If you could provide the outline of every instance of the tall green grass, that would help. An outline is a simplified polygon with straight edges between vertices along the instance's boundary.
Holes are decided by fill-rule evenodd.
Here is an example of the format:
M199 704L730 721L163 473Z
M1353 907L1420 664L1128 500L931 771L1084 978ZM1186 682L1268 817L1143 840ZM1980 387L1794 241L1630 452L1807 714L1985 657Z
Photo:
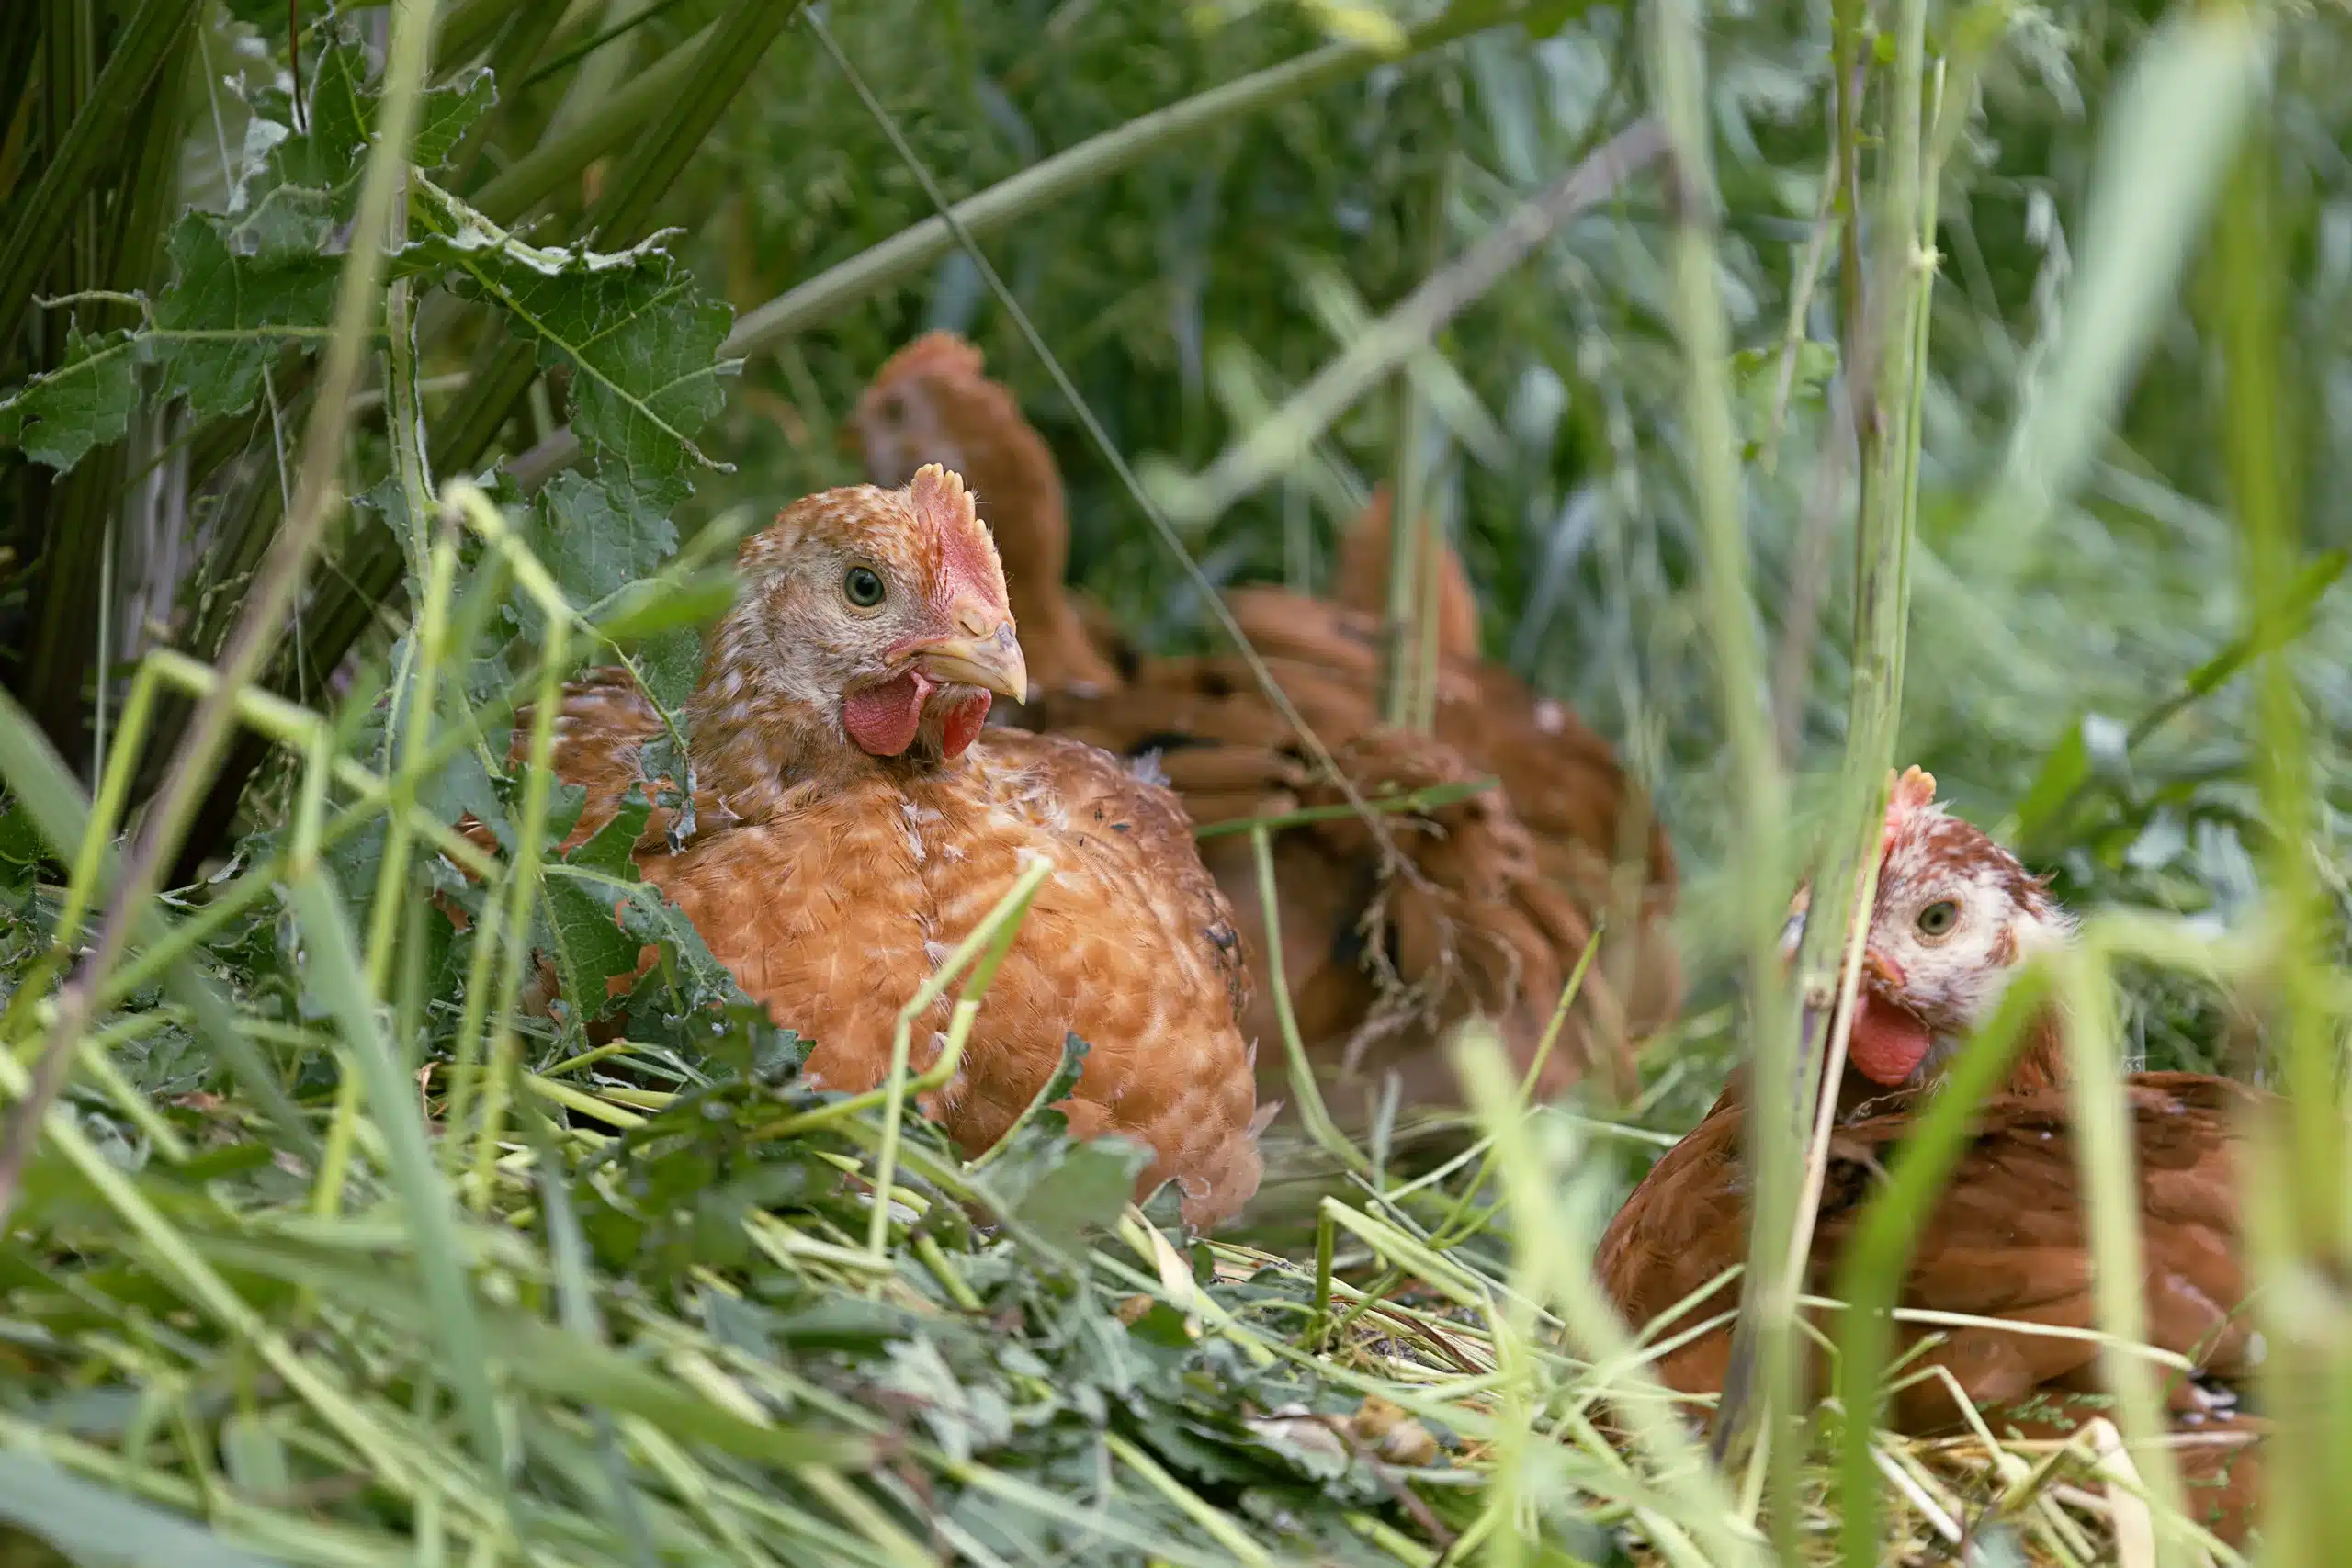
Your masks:
M316 369L251 322L270 378L243 412L298 429L280 498L235 490L202 609L225 633L206 659L151 651L99 722L94 800L41 719L0 702L10 989L0 1084L0 1515L83 1562L1646 1562L1689 1564L1894 1559L1994 1518L2036 1561L2138 1551L2137 1503L2116 1483L2112 1536L2062 1489L2120 1469L2112 1454L1980 1455L1979 1469L1876 1428L1903 1264L2024 1009L2052 987L2067 999L2107 1370L2159 1562L2210 1546L2182 1519L2142 1329L2132 1162L2117 1088L2127 1021L2111 1003L2194 985L2254 998L2286 1124L2250 1145L2249 1227L2278 1432L2266 1562L2320 1564L2352 1548L2352 1368L2336 1282L2345 1168L2328 724L2346 711L2309 650L2341 645L2308 550L2317 508L2288 410L2296 359L2280 143L2300 130L2268 12L2216 7L2164 19L2098 101L2073 267L2047 307L2005 447L1973 473L1941 445L1959 359L2018 365L1978 339L1948 245L1977 243L1959 184L2000 75L2005 13L1839 5L1815 39L1839 85L1816 106L1825 172L1786 278L1755 265L1751 163L1721 123L1741 36L1724 18L1660 3L1611 33L1575 5L1269 8L1233 28L1330 40L1116 124L974 191L875 62L905 16L792 21L753 7L447 6L441 45L516 89L429 157L411 141L439 134L431 0L392 6ZM690 933L662 923L621 852L556 847L575 807L546 773L559 685L584 662L628 657L674 707L682 636L729 591L714 565L743 520L669 547L750 482L644 447L579 413L601 361L545 352L571 377L574 437L525 393L544 351L521 335L450 326L453 297L401 246L561 209L579 195L605 266L791 94L728 108L770 48L848 64L889 158L856 168L889 234L807 271L724 328L658 342L707 366L751 355L821 426L843 344L905 323L888 303L929 269L930 308L952 299L959 254L1098 447L1069 457L1103 581L1132 604L1181 573L1202 603L1241 549L1267 558L1255 492L1452 416L1385 383L1456 363L1474 397L1512 336L1617 359L1577 383L1589 448L1654 489L1607 525L1590 583L1562 590L1592 625L1537 660L1659 777L1695 879L1687 922L1701 978L1684 1029L1652 1053L1652 1122L1705 1103L1726 1044L1795 1089L1753 1097L1756 1214L1742 1296L1753 1375L1713 1454L1668 1407L1645 1370L1656 1343L1612 1319L1587 1262L1621 1188L1625 1129L1578 1105L1529 1104L1532 1077L1473 1037L1457 1056L1474 1109L1471 1147L1409 1179L1312 1116L1313 1251L1265 1249L1261 1235L1188 1246L1124 1201L1128 1156L1076 1147L1035 1108L980 1160L958 1160L906 1101L945 1069L916 1072L902 1028L890 1083L820 1100L792 1086L798 1043L744 1007ZM2022 810L2081 891L2132 886L2114 841L2138 844L2206 783L2188 765L2135 795L2130 769L2166 724L2232 736L2252 801L2256 904L2213 923L2145 908L2094 915L2077 953L2035 976L1964 1057L1871 1206L1839 1276L1836 1411L1798 1406L1805 1244L1826 1130L1804 1089L1842 1061L1843 1042L1798 1028L1798 1000L1852 994L1886 770L1921 733L2026 772L2019 736L2047 739L2052 761ZM1437 215L1397 250L1418 289L1337 343L1269 340L1261 372L1270 418L1232 429L1206 412L1211 377L1171 434L1112 405L1094 323L986 247L1259 118L1315 146L1309 96L1410 93L1416 71L1490 113L1417 172ZM2021 627L2027 615L2126 614L2188 601L2157 557L2234 556L2240 579L2223 651L2160 625L2145 638L2188 674L2118 754L2075 713L1967 707L2011 683L2048 691L2064 627ZM2183 546L2099 509L2154 482L2116 453L2185 299L2218 349L2210 436L2227 493L2203 508L2174 496ZM1432 437L1400 540L1447 503L1496 601L1516 610L1559 495ZM53 172L78 169L175 12L147 0L119 34L92 129L10 190L0 274L71 227ZM256 832L209 883L158 897L232 738L267 750L281 773ZM536 953L571 976L645 940L662 964L632 1002L632 1033L591 1045L578 1012L536 1017L521 1006ZM1801 643L1798 755L1781 747L1770 638L1788 626L1799 510L1831 543L1820 648ZM1575 140L1507 117L1515 51L1615 66ZM959 987L951 1053L1049 867L1005 891L935 984ZM2017 564L2104 542L2123 573L2112 600L2023 593ZM564 116L542 103L598 51L669 45L603 102ZM357 648L349 695L262 678L279 644ZM1577 184L1608 133L1656 134L1667 175ZM615 381L632 417L700 453L665 388ZM314 592L356 475L370 578L345 554ZM1776 941L1791 887L1817 894L1792 981ZM503 450L541 494L452 479ZM2053 688L2101 705L2125 686L2082 660ZM967 11L942 7L938 53L979 58ZM492 781L519 705L536 767ZM499 818L495 851L458 837L458 809ZM818 440L797 443L774 471L815 480ZM186 428L189 446L230 440L220 411ZM2203 701L2243 670L2244 715ZM1752 365L1736 348L1768 345L1760 428ZM1162 484L1137 483L1129 456L1156 451Z

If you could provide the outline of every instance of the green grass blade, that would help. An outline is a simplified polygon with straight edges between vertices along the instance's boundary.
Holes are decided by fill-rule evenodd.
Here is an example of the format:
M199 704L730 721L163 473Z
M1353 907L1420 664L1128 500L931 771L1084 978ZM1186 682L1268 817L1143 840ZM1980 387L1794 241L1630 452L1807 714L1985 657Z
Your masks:
M332 874L322 865L297 869L290 890L291 902L304 933L315 988L334 1012L347 1053L344 1069L361 1078L390 1157L390 1179L416 1240L417 1258L447 1359L439 1369L455 1389L477 1455L502 1488L509 1460L500 1425L472 1291L460 1260L450 1196L434 1164L412 1087L391 1055Z
M273 1066L254 1044L214 982L201 971L193 954L181 954L162 970L160 980L171 999L187 1011L209 1046L218 1053L236 1082L264 1110L272 1140L307 1157L315 1157L320 1145L305 1117L283 1088ZM0 691L0 774L59 858L71 857L84 840L90 809L74 775L39 728L8 694ZM142 944L153 948L170 934L171 923L161 908L151 903L142 911L137 934ZM112 887L120 872L120 854L109 845L104 850L99 865L101 886Z

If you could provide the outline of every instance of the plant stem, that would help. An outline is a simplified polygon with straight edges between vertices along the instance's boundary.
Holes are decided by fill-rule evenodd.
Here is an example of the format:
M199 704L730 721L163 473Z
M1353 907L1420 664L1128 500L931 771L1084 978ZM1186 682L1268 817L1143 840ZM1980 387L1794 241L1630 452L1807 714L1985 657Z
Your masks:
M1680 216L1670 260L1671 298L1686 365L1684 409L1702 530L1702 600L1712 637L1729 767L1738 780L1731 881L1736 951L1742 953L1758 1092L1750 1100L1748 1134L1754 1199L1750 1257L1775 1272L1784 1255L1796 1195L1798 1140L1792 1098L1768 1086L1794 1084L1793 1022L1778 950L1782 908L1789 891L1786 794L1764 698L1765 677L1757 612L1748 590L1746 538L1726 374L1730 350L1713 241L1718 208L1706 111L1704 58L1698 19L1690 0L1657 0L1648 9L1652 90L1673 148ZM1764 1379L1761 1417L1769 1418L1787 1403L1785 1373ZM1741 1428L1735 1388L1719 1420L1718 1444ZM1750 1266L1742 1292L1753 1300L1758 1270Z

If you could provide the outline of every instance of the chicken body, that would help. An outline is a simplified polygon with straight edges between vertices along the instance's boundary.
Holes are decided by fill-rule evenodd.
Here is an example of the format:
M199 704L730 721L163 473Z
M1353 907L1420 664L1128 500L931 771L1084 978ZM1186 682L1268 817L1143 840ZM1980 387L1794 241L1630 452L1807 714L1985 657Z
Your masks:
M1434 709L1433 739L1497 778L1511 814L1526 833L1538 877L1566 891L1587 926L1604 919L1609 930L1593 969L1595 998L1609 992L1610 1024L1635 1042L1671 1022L1681 1004L1681 973L1669 923L1679 883L1671 847L1645 795L1626 774L1609 745L1562 703L1535 694L1510 671L1476 659L1475 622L1468 656L1453 652L1445 627L1461 624L1463 605L1476 606L1464 584L1440 596L1441 651ZM1375 713L1384 632L1378 613L1266 588L1244 588L1227 596L1237 621L1297 702L1292 670L1315 671L1321 701L1299 705L1312 726L1344 710ZM1343 545L1343 581L1363 581L1371 573L1350 563L1386 552L1385 497L1377 497ZM1462 583L1458 560L1443 550L1444 581Z
M1338 574L1342 594L1377 595L1361 609L1266 589L1236 590L1227 600L1287 695L1361 799L1498 773L1504 786L1425 810L1385 815L1379 836L1359 819L1323 820L1279 832L1273 847L1284 990L1311 1057L1376 1085L1390 1069L1401 1074L1406 1105L1443 1106L1459 1097L1437 1038L1474 1013L1494 1020L1523 1066L1538 1053L1563 986L1605 912L1611 929L1539 1085L1555 1093L1596 1058L1624 1076L1629 1044L1668 1019L1679 1003L1679 974L1663 923L1674 898L1671 852L1605 746L1564 709L1476 660L1476 602L1451 550L1434 550L1442 671L1436 735L1384 725L1377 698L1388 513L1381 496L1348 537ZM947 333L933 333L905 347L876 376L852 422L872 478L888 481L933 459L964 464L1006 556L1009 589L1031 651L1035 694L1010 721L1084 739L1131 759L1156 758L1195 823L1207 825L1348 801L1239 657L1143 658L1093 606L1064 588L1069 522L1054 458L1005 388L984 378L978 350ZM1236 908L1252 953L1272 953L1250 839L1239 834L1204 840L1203 858ZM1272 976L1260 968L1250 1027L1262 1042L1278 1029ZM1271 1051L1261 1064L1261 1094L1282 1082L1283 1062ZM1629 875L1617 875L1619 838L1630 839Z
M1249 990L1242 949L1227 902L1200 863L1176 797L1099 750L1061 738L981 728L991 693L1021 697L1026 682L995 552L957 477L929 467L896 492L860 486L804 499L743 547L746 593L711 636L704 676L688 709L696 785L695 832L673 850L667 814L657 811L635 848L639 870L690 918L714 954L777 1021L815 1041L805 1076L820 1089L867 1090L887 1077L898 1012L1039 854L1055 863L987 992L956 1077L921 1107L971 1156L1003 1136L1058 1066L1068 1032L1091 1046L1067 1111L1076 1135L1120 1134L1152 1149L1136 1197L1176 1180L1187 1222L1205 1229L1235 1213L1259 1184L1250 1049L1239 1029ZM621 671L603 671L567 691L554 767L589 793L573 842L609 821L632 784L652 795L641 747L662 731L658 713ZM952 992L915 1025L912 1066L935 1061L952 1010Z
M1536 846L1502 792L1492 788L1425 808L1381 813L1382 827L1408 871L1385 870L1382 847L1289 728L1234 660L1169 660L1145 667L1132 684L1107 695L1048 694L1033 705L1038 719L1060 732L1131 755L1155 755L1196 822L1208 825L1328 807L1334 815L1280 832L1272 842L1275 911L1290 1010L1310 1055L1372 1089L1394 1071L1406 1107L1445 1106L1458 1095L1436 1035L1473 1013L1494 1021L1523 1068L1540 1050L1561 990L1591 938L1591 922L1566 889L1540 875ZM1359 795L1369 802L1479 779L1478 770L1442 741L1383 724L1345 693L1328 693L1319 672L1277 664L1276 674ZM1623 1014L1608 984L1588 974L1577 1010L1545 1059L1537 1088L1547 1095L1566 1089L1594 1059L1622 1072ZM1234 906L1251 953L1273 949L1250 837L1233 832L1203 840L1203 859ZM1250 1026L1261 1040L1280 1038L1272 977L1261 980ZM1274 1093L1285 1065L1271 1056L1261 1063L1261 1094Z
M1933 779L1914 768L1896 786L1867 948L1866 979L1833 1134L1805 1288L1835 1295L1837 1269L1861 1214L1958 1042L1992 1013L2013 970L2035 949L2069 939L2073 922L2005 849L1933 804ZM2259 1490L2258 1419L2238 1415L2226 1383L2251 1375L2261 1342L2238 1314L2251 1284L2243 1260L2235 1146L2247 1115L2271 1098L2222 1078L2186 1073L2139 1073L2125 1083L2139 1190L2149 1339L2200 1369L2170 1389L2193 1514L2228 1540L2244 1536ZM1951 1179L1918 1235L1898 1305L2027 1325L2095 1328L2092 1259L2057 1016L2034 1023L2003 1091L1979 1107ZM1747 1254L1747 1180L1742 1156L1745 1081L1736 1079L1712 1112L1653 1167L1604 1234L1594 1265L1604 1289L1627 1322L1640 1327L1715 1283L1660 1334L1668 1338L1736 1304L1736 1283L1719 1277ZM1900 1348L1942 1337L1905 1367L1943 1366L1997 1431L2059 1437L2102 1410L2097 1341L1970 1325L1903 1323ZM1720 1393L1728 1371L1734 1329L1727 1321L1669 1351L1654 1368L1668 1387L1690 1396ZM1906 1432L1958 1429L1962 1418L1941 1379L1919 1379L1894 1395L1891 1416Z

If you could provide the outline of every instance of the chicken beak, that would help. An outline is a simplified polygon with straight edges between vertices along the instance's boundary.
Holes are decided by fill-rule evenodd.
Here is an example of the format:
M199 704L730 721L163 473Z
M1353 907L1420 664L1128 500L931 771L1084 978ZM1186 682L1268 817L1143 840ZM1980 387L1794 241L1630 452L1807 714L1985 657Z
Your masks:
M1862 963L1863 972L1891 989L1900 992L1905 985L1905 975L1898 963L1873 949L1866 949Z
M1019 704L1025 703L1027 688L1025 657L1016 638L1012 623L1008 619L999 624L992 632L973 636L942 638L923 645L916 653L913 664L933 680L944 683L959 683L978 687Z

